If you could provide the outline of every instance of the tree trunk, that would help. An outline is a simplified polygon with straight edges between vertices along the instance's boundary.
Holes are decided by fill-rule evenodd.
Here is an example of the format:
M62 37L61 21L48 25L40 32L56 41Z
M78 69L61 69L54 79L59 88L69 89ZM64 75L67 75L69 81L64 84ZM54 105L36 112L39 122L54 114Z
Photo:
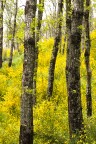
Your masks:
M71 13L71 0L66 0L66 34L67 48L67 57L69 57L69 53L70 43L69 43L71 31L71 16L70 11ZM70 62L68 58L66 58L66 74L67 88L67 92L68 90L68 74L67 70L69 65L69 61Z
M84 31L85 25L85 17L83 15L82 28L83 28L81 38L81 47L82 53L85 49L85 29Z
M39 54L38 49L38 43L40 39L40 32L42 19L44 6L44 0L39 0L39 3L40 7L38 8L38 12L37 25L36 37L36 41L35 54L35 63L34 74L33 87L33 92L34 102L32 103L36 104L36 85L37 75L38 61L38 52Z
M67 25L69 29L69 35L67 39L67 55L66 72L67 89L68 91L68 108L69 126L70 138L72 138L72 135L75 134L80 134L80 130L81 132L83 128L83 118L82 114L81 97L80 74L80 54L81 54L80 50L81 36L81 28L83 16L83 1L81 0L75 0L73 1L72 10L72 14L69 20L69 26ZM70 26L70 22L71 20L71 24ZM67 2L66 4L68 4Z
M59 20L57 26L57 31L56 36L54 42L54 44L51 57L49 69L49 73L48 84L47 94L49 99L52 95L53 89L54 76L55 66L55 65L58 52L59 46L61 39L61 33L62 23L62 19L63 5L63 0L58 0L58 12L57 17Z
M85 62L87 74L87 81L86 94L87 108L87 116L92 116L92 104L91 89L91 79L92 73L91 75L90 61L90 49L91 45L90 40L90 33L89 18L89 12L90 0L86 0L86 5L85 20L85 28L86 32L85 30L86 36L86 42L85 57Z
M13 55L13 50L15 46L14 39L15 39L16 27L16 20L18 8L18 0L16 0L15 5L16 5L15 9L14 18L13 31L12 37L11 46L10 55L9 62L8 66L11 67L12 63Z
M19 144L33 144L33 97L32 93L33 82L34 70L34 66L35 44L35 31L34 33L35 28L35 24L34 22L36 10L36 1L34 0L26 0L25 13L25 25L26 23L25 30L24 48L24 58L23 71L22 84L22 88L21 105L21 112L20 131L20 135Z
M0 69L2 66L2 58L3 44L3 0L1 0L0 3Z

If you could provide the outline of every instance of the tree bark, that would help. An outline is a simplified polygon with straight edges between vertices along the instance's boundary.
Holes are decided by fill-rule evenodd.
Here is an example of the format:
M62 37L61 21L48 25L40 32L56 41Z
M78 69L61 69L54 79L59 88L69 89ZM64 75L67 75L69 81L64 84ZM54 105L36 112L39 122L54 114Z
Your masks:
M92 75L90 65L90 49L91 45L90 40L90 31L89 16L89 12L90 0L86 0L86 4L85 19L85 28L86 38L86 42L85 57L85 62L87 74L87 81L86 94L87 108L87 114L88 118L90 116L92 116L92 103L91 88L91 77Z
M0 3L0 69L2 66L2 58L3 44L3 0L1 0Z
M71 11L71 0L66 0L66 34L67 48L67 57L69 57L69 53L70 43L69 43L71 31L71 13L70 15ZM66 58L66 74L67 88L67 92L68 90L68 74L67 69L69 65L69 61L70 62L68 58Z
M63 5L63 0L58 0L58 12L57 17L59 20L57 26L57 31L56 36L54 42L54 44L51 57L49 69L49 73L48 84L47 94L49 99L52 95L53 89L54 76L55 66L55 65L58 52L59 46L61 39L61 33L62 23L62 19Z
M33 85L34 67L34 62L35 56L34 58L35 52L35 22L34 24L36 9L36 1L34 0L26 0L25 13L25 25L26 23L25 30L24 48L24 60L23 69L22 86L21 104L21 114L20 129L20 133L19 144L33 144L33 94L32 96L33 90Z
M40 39L40 33L41 25L43 14L44 4L44 0L39 0L39 5L40 7L38 9L38 13L37 22L37 26L36 37L36 41L35 54L35 63L34 74L33 87L33 92L34 102L32 103L36 104L36 84L37 76L38 62L38 53L39 55L38 47L38 43Z
M9 62L8 66L11 67L12 63L13 55L13 50L15 46L14 40L15 40L16 26L16 20L18 8L18 0L16 0L15 5L16 6L15 9L14 18L13 31L12 37L11 46L10 55Z
M68 109L69 127L70 137L72 140L72 135L75 134L80 134L80 130L81 132L83 128L83 119L82 112L81 97L80 74L80 57L81 53L80 49L81 37L81 28L83 16L83 1L81 0L74 0L72 4L72 12L71 16L69 20L69 25L67 25L69 30L69 35L67 39L67 55L66 72L67 89L68 93ZM71 24L70 26L70 22L71 20ZM68 4L67 2L66 4Z

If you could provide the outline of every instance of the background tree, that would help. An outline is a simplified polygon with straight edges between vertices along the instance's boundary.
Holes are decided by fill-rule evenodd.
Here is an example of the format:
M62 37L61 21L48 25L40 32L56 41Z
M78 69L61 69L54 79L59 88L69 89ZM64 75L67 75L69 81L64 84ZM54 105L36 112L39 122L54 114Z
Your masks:
M26 23L25 30L24 48L24 58L23 71L22 84L22 88L21 105L21 117L20 128L20 139L19 143L22 144L33 144L33 105L32 88L33 84L34 68L34 64L35 46L35 31L34 33L35 28L35 24L34 19L35 21L36 5L36 0L26 0L25 13L25 25Z
M87 74L87 79L86 77L87 82L86 93L87 109L87 116L92 116L92 104L91 89L91 80L92 74L90 66L90 49L91 45L90 38L90 18L89 14L90 10L90 0L86 0L86 4L85 9L86 9L85 14L85 27L86 41L85 56L85 62Z
M3 44L3 0L1 0L0 3L0 69L2 66L2 58Z
M38 9L37 21L36 34L36 40L35 53L35 62L34 75L33 86L33 90L34 104L36 103L36 85L37 75L38 61L38 53L39 55L38 47L38 43L40 39L40 32L42 21L44 6L44 0L39 0Z
M14 9L15 4L14 6L13 1L7 0L6 2L4 14L5 19L4 20L4 28L5 26L4 35L4 42L7 44L3 46L6 48L9 48L11 44L12 33L13 27L13 22L12 22ZM10 8L11 6L11 10ZM6 18L7 16L7 20Z
M22 44L23 46L24 42L24 30L25 26L24 19L24 10L20 5L19 3L21 2L17 1L18 2L15 1L7 0L5 5L4 12L4 32L3 37L4 35L4 44L3 61L7 61L6 60L9 62L9 58L10 60L12 56L12 60L13 62L14 52L16 52L18 49L19 54L18 52L19 55L21 51L20 48ZM14 41L14 47L12 48L13 43L13 39L15 40ZM16 12L16 8L17 10L17 15ZM16 20L16 24L15 21L15 19ZM14 34L13 33L14 30L14 33L16 34ZM15 36L14 37L14 38L13 37L13 35ZM11 6L11 10L10 8ZM16 19L15 18L16 15ZM7 52L8 50L8 54ZM9 63L7 64L9 65Z
M66 0L66 33L67 47L67 56L68 58L69 54L70 43L69 43L71 31L71 11L72 13L71 4L71 0ZM67 69L69 65L69 60L70 59L66 58L66 80L68 84L68 75ZM67 88L68 88L68 86L67 84ZM69 90L67 90L67 91L68 91Z
M53 88L54 77L55 65L58 52L59 47L61 40L61 33L62 23L62 19L63 5L63 0L58 0L58 11L57 16L58 20L57 25L56 31L57 29L56 35L54 40L54 44L51 57L49 69L49 73L48 84L47 94L49 98L52 96Z
M13 29L12 36L11 47L10 54L9 63L9 67L11 67L12 63L13 53L13 49L15 49L15 45L14 41L16 32L16 20L18 8L18 0L15 1L17 2L14 3L16 7L15 6L14 17Z
M75 134L77 135L79 132L79 135L81 130L82 132L83 126L83 118L82 114L81 97L81 92L80 87L81 89L80 82L80 56L81 52L80 52L81 34L81 28L83 16L83 1L81 0L75 0L71 3L72 5L72 11L69 11L69 13L72 12L71 19L71 27L69 33L69 39L67 39L67 56L66 73L67 82L68 100L68 108L69 126L70 138L72 138L72 135ZM68 2L67 0L66 2Z
M42 25L43 25L41 29L41 33L44 38L46 35L46 38L54 37L55 39L56 34L56 30L57 24L56 19L57 21L57 14L58 4L58 0L49 0L44 2L46 3L43 5L45 5L44 14L43 21Z

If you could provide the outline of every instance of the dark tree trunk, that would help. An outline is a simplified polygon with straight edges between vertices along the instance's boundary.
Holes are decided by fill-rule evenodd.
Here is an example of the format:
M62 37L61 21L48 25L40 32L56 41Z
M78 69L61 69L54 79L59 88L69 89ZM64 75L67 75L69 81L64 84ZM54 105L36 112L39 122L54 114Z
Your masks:
M13 50L15 47L14 38L15 40L16 27L16 20L18 8L18 0L16 0L15 5L16 6L15 9L14 18L13 31L12 37L11 46L10 55L9 62L8 66L11 67L12 63L13 55Z
M73 2L72 11L71 22L71 26L70 23L70 18L69 21L67 19L67 23L69 23L68 28L69 30L69 35L67 39L67 55L66 72L67 89L68 91L68 108L69 126L70 138L72 138L72 135L75 134L80 134L80 130L81 132L83 128L83 118L82 114L81 97L80 74L80 56L81 52L80 52L81 34L81 28L83 16L83 1L81 0L74 0ZM68 4L67 2L66 4Z
M2 66L2 58L3 44L3 0L1 0L0 3L0 69Z
M54 44L51 57L49 69L49 73L48 84L47 94L49 99L52 95L53 89L54 76L55 66L55 65L58 52L59 46L61 39L61 33L62 23L62 19L63 5L63 0L58 0L58 11L57 18L61 20L58 21L57 27L57 31L56 36L54 42Z
M91 89L91 79L92 73L91 75L90 61L90 49L91 45L90 40L90 33L89 18L89 14L90 0L86 0L86 5L85 20L85 28L86 32L85 30L86 36L86 42L85 57L85 62L87 74L87 81L86 94L87 108L87 114L88 118L90 116L92 116L92 104Z
M35 54L35 63L34 74L33 87L33 95L34 99L33 103L36 104L36 85L37 75L38 61L38 52L39 54L38 49L38 43L40 39L40 32L42 20L44 5L44 0L39 0L40 9L39 7L38 10L38 14L37 23L37 27L36 40Z
M19 144L33 144L33 95L32 93L33 85L34 67L34 63L35 57L34 58L35 52L35 33L34 35L35 25L34 21L36 10L36 1L34 0L26 0L25 13L25 25L26 23L25 30L24 48L24 58L23 71L22 84L22 88L21 105L21 114L20 119L21 117L20 126L20 135ZM33 29L32 26L32 22L34 25Z
M67 57L69 57L69 53L70 43L69 43L71 31L71 13L70 15L71 9L71 0L66 0L66 34L67 48ZM68 90L68 74L67 69L69 65L69 60L70 59L66 58L66 74L67 88L67 92Z

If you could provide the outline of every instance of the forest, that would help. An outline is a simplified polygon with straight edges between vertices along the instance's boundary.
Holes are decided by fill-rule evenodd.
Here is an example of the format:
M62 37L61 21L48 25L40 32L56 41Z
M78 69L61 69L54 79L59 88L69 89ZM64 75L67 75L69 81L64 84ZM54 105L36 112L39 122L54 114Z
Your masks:
M96 28L96 0L0 0L0 80L0 144L96 144L96 90L95 86L96 82Z

